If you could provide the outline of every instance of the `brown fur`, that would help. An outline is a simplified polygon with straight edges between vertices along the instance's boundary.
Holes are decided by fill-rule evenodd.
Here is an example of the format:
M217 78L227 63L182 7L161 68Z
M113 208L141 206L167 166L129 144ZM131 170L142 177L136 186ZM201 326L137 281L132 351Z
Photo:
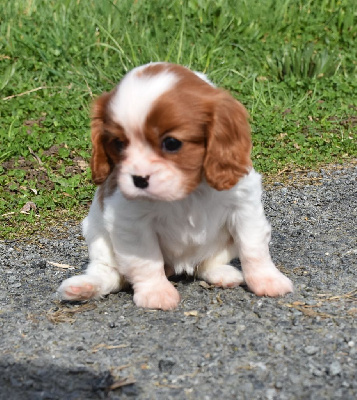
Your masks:
M103 183L109 174L111 169L109 160L104 148L103 143L104 125L107 118L107 106L112 95L111 93L103 93L94 103L92 109L91 135L92 145L91 169L92 173L92 179L96 185Z
M100 185L105 181L114 168L121 160L121 156L114 150L113 141L118 139L124 142L127 142L123 129L117 124L113 122L109 114L108 105L115 91L103 94L95 100L92 109L91 136L92 144L92 153L91 162L92 178L95 184Z
M250 127L248 121L248 114L242 104L235 100L227 93L221 92L215 104L214 110L213 119L208 131L206 156L204 162L205 175L208 183L217 190L227 190L234 186L242 176L246 175L252 165L250 157L251 148Z

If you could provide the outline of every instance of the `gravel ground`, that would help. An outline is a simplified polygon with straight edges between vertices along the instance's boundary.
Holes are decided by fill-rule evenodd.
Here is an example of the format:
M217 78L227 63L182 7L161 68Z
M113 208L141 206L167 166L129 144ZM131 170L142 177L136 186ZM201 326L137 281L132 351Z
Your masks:
M178 309L171 312L145 310L134 307L131 291L113 294L99 301L84 303L59 303L55 295L56 288L64 278L82 271L87 264L87 250L77 223L66 223L52 232L51 238L37 237L13 241L0 241L0 322L1 330L0 353L0 399L7 399L163 399L357 399L357 347L356 188L357 167L345 169L311 172L287 183L272 183L264 195L266 213L273 226L271 252L276 263L295 283L295 293L279 299L258 298L243 287L223 290L183 277L175 281L183 300Z

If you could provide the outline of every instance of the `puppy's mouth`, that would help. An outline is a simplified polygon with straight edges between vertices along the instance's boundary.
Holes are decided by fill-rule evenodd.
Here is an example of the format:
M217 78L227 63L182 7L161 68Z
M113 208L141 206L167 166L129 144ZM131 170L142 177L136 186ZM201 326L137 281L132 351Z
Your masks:
M180 200L184 199L187 195L186 191L180 190L175 190L172 188L168 188L164 191L163 188L157 189L149 185L143 188L139 188L134 185L128 188L126 185L122 185L121 186L119 182L119 187L122 194L126 199L131 200L138 199L156 201L161 201L168 202Z
M124 190L121 189L121 192L126 199L131 200L143 200L160 201L169 202L181 200L186 197L186 194L181 193L173 194L175 193L164 194L166 195L156 193L146 189L138 191L134 192L136 193L131 192L129 193Z

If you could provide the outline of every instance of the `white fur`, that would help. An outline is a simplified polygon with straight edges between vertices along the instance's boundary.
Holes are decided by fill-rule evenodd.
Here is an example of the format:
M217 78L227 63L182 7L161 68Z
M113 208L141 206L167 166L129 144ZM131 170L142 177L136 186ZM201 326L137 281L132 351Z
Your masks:
M212 86L215 86L208 78L204 73L195 71L194 73L200 78L204 81Z
M146 118L153 104L158 97L174 86L178 79L176 75L169 71L163 71L159 74L155 76L142 74L143 70L149 65L161 64L166 65L163 63L153 63L138 67L132 70L123 78L113 98L111 99L110 106L114 121L125 127L128 135L140 133L144 124Z
M88 215L83 224L84 234L88 243L91 261L85 275L70 278L63 282L59 290L62 298L69 299L77 298L83 287L83 297L98 297L120 289L123 284L123 275L134 287L134 300L138 306L154 308L171 309L178 305L179 295L164 275L164 263L173 267L176 273L198 274L198 277L218 286L229 287L240 285L244 280L252 291L259 295L278 296L293 291L292 283L274 265L269 254L270 226L264 215L261 199L261 180L258 172L252 171L230 190L219 192L213 189L204 182L193 192L184 199L172 202L156 201L141 199L127 200L118 189L112 196L105 199L103 211L99 206L96 195ZM231 259L238 256L241 260L243 275L232 266L227 265Z

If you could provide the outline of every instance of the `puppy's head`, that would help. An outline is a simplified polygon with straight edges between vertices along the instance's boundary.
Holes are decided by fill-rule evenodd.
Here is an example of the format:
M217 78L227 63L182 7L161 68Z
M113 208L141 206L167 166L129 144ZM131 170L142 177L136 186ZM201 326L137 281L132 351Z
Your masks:
M250 152L251 148L250 131L247 113L243 106L226 92L214 87L202 77L181 66L165 63L155 63L139 67L128 73L114 90L99 97L94 103L92 115L92 136L93 150L91 162L93 180L97 184L102 184L110 174L115 174L115 180L124 196L131 198L141 197L169 201L182 199L196 188L204 176L210 186L218 190L227 190L234 186L242 176L246 174L251 167Z

